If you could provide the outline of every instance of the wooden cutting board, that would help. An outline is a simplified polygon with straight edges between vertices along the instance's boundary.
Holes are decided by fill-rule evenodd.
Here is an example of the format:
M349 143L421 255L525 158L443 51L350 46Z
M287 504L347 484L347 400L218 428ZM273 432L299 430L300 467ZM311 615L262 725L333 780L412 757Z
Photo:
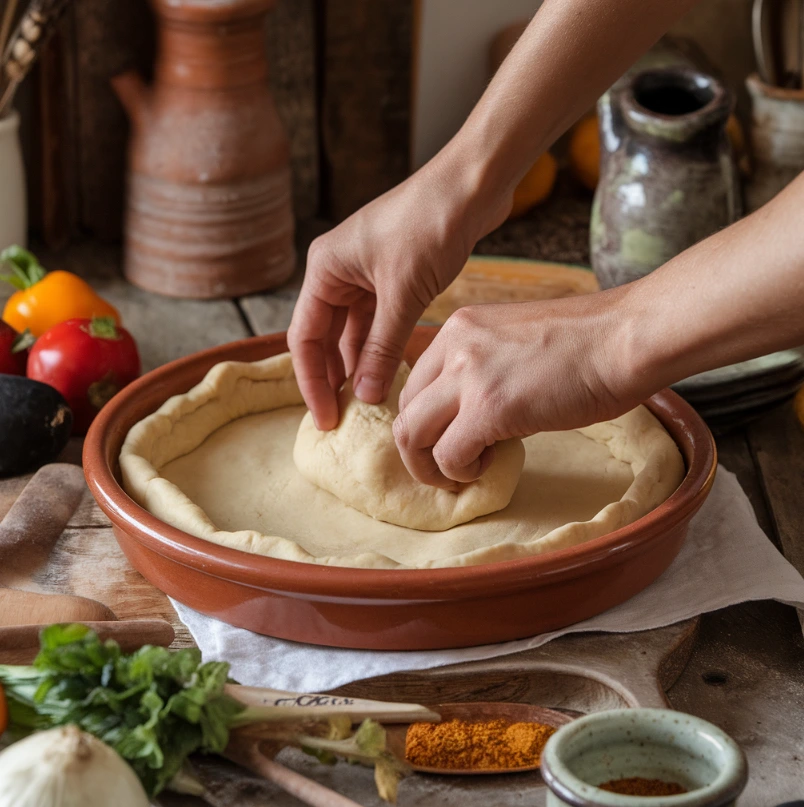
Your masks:
M506 257L472 255L456 279L426 310L421 321L442 325L450 315L463 306L484 303L520 302L552 299L591 293L599 289L596 277L590 269L578 266Z

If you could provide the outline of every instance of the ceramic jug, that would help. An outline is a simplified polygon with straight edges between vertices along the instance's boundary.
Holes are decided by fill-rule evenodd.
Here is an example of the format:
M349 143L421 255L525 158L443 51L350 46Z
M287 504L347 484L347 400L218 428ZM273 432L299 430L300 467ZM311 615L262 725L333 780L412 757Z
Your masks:
M165 295L196 298L228 297L268 289L285 281L295 269L289 145L270 92L264 40L264 19L275 0L152 0L158 27L158 51L153 85L149 87L131 70L111 81L131 120L126 235L125 275L136 286Z
M19 137L19 116L16 111L12 111L0 119L0 251L5 248L14 244L25 245L27 232L27 210L25 177Z
M750 75L745 82L751 99L751 121L750 138L752 146L752 167L751 178L746 189L746 205L749 212L761 207L804 170L804 90L783 88L767 85L756 75Z
M732 96L718 80L693 68L675 66L629 73L599 100L598 111L601 146L601 173L593 204L590 247L592 263L600 285L606 288L629 282L647 274L688 247L739 218L741 208L738 175L725 127L732 104Z

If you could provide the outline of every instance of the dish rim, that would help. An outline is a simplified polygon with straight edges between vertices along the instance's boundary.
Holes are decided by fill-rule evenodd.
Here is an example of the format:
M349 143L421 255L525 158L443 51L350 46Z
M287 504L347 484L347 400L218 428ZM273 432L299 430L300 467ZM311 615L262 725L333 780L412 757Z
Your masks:
M218 578L257 589L302 595L308 599L367 601L438 601L508 594L585 575L617 563L622 553L643 552L701 505L712 487L717 466L717 451L712 433L694 409L672 390L663 390L644 403L671 435L684 456L686 472L680 485L663 504L638 520L615 531L574 546L538 555L481 565L420 569L372 569L324 565L277 559L219 545L191 535L158 519L127 496L108 458L115 464L126 433L145 413L130 417L140 393L154 394L159 385L175 375L201 375L183 391L194 385L218 360L255 361L237 356L262 352L262 358L286 351L286 333L280 332L219 345L173 361L147 373L123 389L102 409L89 430L83 452L85 474L91 493L116 530L123 530L147 549L175 563ZM439 328L417 325L408 350L429 342ZM177 391L164 395L154 409Z

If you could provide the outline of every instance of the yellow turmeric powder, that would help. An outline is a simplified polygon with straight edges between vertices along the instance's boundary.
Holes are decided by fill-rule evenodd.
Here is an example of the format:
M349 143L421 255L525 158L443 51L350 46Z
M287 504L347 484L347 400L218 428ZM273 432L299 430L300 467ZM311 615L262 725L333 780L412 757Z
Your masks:
M414 723L409 727L406 737L405 757L410 764L422 767L448 769L481 769L486 770L511 769L538 766L543 748L549 738L555 731L553 727L537 723L513 722L500 719L483 722L469 722L456 719L438 724Z

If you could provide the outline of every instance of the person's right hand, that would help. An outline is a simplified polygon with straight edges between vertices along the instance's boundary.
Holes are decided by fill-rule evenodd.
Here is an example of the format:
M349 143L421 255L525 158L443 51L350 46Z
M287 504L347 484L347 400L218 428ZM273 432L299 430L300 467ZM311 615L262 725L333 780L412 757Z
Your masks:
M333 230L315 240L309 250L305 277L289 330L288 341L299 386L319 430L335 428L339 417L336 394L345 379L353 376L356 396L369 404L385 400L407 342L424 309L460 272L476 241L504 219L510 208L510 200L482 205L483 213L475 213L481 183L473 179L470 165L457 172L449 167L447 160L440 155L406 181L365 206Z

